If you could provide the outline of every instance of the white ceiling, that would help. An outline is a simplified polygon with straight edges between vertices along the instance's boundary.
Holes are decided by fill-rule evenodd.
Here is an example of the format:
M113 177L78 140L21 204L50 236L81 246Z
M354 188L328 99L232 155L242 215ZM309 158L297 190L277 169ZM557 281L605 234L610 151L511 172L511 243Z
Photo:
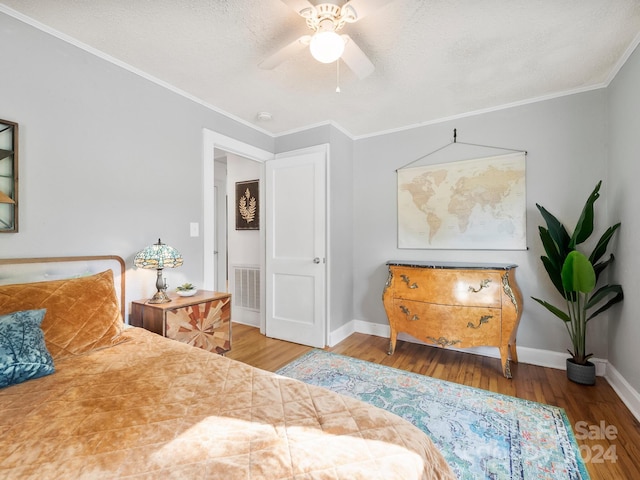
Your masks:
M310 32L303 19L280 0L0 0L0 10L125 64L204 103L275 135L332 120L354 138L563 94L606 86L640 40L640 2L636 0L394 0L357 22L343 28L369 56L376 68L371 76L360 81L343 63L340 67L340 94L336 93L336 64L319 64L304 50L272 70L258 69L258 62L294 39ZM273 115L270 122L259 121L256 113L265 111Z

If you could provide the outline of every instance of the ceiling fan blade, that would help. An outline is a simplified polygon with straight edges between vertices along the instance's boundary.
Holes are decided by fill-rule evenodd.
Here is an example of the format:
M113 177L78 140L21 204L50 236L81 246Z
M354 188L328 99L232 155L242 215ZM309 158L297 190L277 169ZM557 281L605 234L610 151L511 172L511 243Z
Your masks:
M394 0L351 0L344 4L341 8L345 20L350 23L357 21L381 8Z
M272 69L300 51L308 47L311 37L308 35L304 35L295 40L274 53L260 62L258 66L263 69Z
M286 4L302 17L306 18L312 14L315 10L315 7L307 0L282 0L282 2Z
M372 73L375 69L374 65L363 51L358 46L349 35L344 34L342 37L345 42L345 48L341 58L348 67L357 75L359 79L363 79Z

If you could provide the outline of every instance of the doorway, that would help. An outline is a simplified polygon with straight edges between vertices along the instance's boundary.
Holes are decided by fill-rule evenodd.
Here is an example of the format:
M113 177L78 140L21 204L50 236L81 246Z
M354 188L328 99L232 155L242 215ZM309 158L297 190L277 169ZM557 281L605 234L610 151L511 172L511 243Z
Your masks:
M260 180L265 179L265 163L276 158L274 154L207 129L203 129L203 248L203 288L213 290L215 270L215 189L214 154L216 150L257 162L260 167ZM271 289L270 308L271 318L267 321L267 290L276 283L273 278L268 282L264 279L271 274L266 269L266 231L273 227L265 214L265 209L273 214L278 208L277 204L283 200L282 196L271 197L275 190L262 182L259 191L260 217L266 220L261 226L258 234L259 240L259 269L260 301L259 324L261 333L265 335L267 322L276 318L287 321L292 325L299 313L298 309L290 310L290 295L286 295L287 286L286 277L288 273L282 269L278 271L280 283L275 292ZM324 272L313 283L323 288L313 289L318 295L307 303L320 306L312 310L315 316L312 320L300 319L309 327L313 326L316 339L310 345L320 344L324 347L329 337L329 323L327 318L328 304L328 291L326 282L329 263L326 258L327 243L323 249L317 250L306 260ZM321 170L328 169L328 145L324 144L278 155L278 161L273 163L274 166L287 158L295 163L302 161L306 157L317 157L322 164ZM280 181L285 180L289 186L294 185L295 191L301 193L320 189L326 194L329 188L326 180L317 185L310 184L308 188L304 188L298 182L307 176L291 175L278 175L279 187L286 185ZM233 218L233 226L235 230L235 190L232 192L227 178L228 196L228 217L227 226ZM314 227L327 241L328 219L326 218ZM229 289L233 290L235 283L229 273ZM318 180L317 175L311 175L309 179ZM278 333L273 333L274 338L281 338ZM230 273L232 269L231 261L228 260ZM296 342L294 338L285 339ZM232 243L228 238L228 246Z
M261 163L215 148L214 153L214 186L215 205L214 289L231 293L234 322L260 327L261 322L262 302L261 264L263 245L259 229L264 228L260 221L264 217L263 208L256 197L251 197L248 201L244 198L238 199L237 187L250 183L258 183L258 191L263 186L262 172L264 167ZM245 205L253 204L256 208L248 228L236 228L236 212L238 200L244 200Z
M202 230L203 238L203 288L207 290L213 290L216 284L216 246L220 245L216 241L216 173L215 162L216 154L225 156L234 155L259 166L261 180L264 174L264 162L274 157L274 154L207 129L203 129L203 226ZM232 227L235 231L235 217L228 212L232 209L235 214L235 192L230 189L229 185L230 181L227 174L227 180L225 184L227 188L227 233L231 232ZM265 241L264 228L259 228L258 235L260 247L258 249L259 285L264 286L264 247ZM265 322L264 307L259 312L254 314L257 319L262 334L265 330ZM227 272L229 291L233 290L231 270L232 264L227 256ZM265 297L264 288L260 287L259 302L261 306L265 306ZM264 205L264 189L260 188L259 193L259 206ZM227 252L231 242L227 238ZM218 252L218 264L222 261ZM227 162L226 169L228 174L229 163ZM234 308L233 312L234 318L236 313Z

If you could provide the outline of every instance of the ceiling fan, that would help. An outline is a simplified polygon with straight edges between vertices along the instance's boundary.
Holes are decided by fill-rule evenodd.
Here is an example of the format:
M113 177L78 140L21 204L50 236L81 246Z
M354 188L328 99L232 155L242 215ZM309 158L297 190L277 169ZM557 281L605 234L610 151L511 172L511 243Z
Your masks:
M306 20L306 24L314 33L302 36L282 48L260 62L259 67L265 69L272 69L293 55L308 47L313 57L323 63L332 63L340 58L361 80L373 72L375 68L371 61L349 35L336 33L347 23L354 23L379 8L387 4L391 0L350 0L340 6L341 2L332 3L328 0L314 5L307 0L281 0Z

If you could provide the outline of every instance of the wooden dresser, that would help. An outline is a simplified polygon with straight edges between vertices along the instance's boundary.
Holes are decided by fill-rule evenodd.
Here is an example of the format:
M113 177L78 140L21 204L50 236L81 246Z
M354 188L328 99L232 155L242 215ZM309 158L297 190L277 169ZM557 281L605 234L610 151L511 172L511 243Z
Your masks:
M388 261L389 274L383 295L383 301L390 325L390 342L389 355L394 353L398 332L404 332L421 341L443 347L465 348L479 346L494 346L499 348L504 377L511 378L509 359L517 363L516 340L517 329L522 313L522 295L515 279L516 264L490 264Z
M160 304L151 304L144 300L132 301L129 323L134 326L142 327L163 336L186 343L210 351L221 354L228 352L231 348L231 294L200 290L192 297L182 297L172 294L172 301Z

